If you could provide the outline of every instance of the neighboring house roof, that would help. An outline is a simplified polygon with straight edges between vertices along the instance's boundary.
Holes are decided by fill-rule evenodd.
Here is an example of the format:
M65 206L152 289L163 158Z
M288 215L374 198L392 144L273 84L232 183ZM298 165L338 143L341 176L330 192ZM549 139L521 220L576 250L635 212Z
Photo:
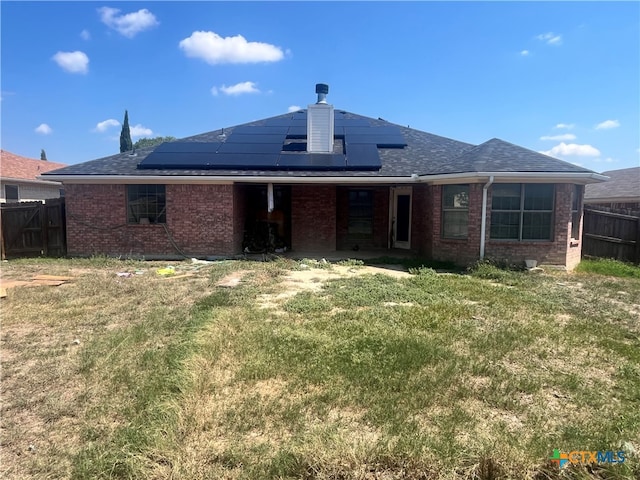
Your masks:
M9 181L35 183L51 183L51 181L45 181L37 177L44 173L62 168L68 166L65 164L33 159L20 156L4 150L0 150L0 178L4 181Z
M379 147L377 151L381 164L381 169L372 171L319 170L257 169L224 169L138 168L139 164L159 147L153 147L137 150L135 154L123 153L67 167L46 175L68 181L76 181L81 177L100 177L104 179L130 181L143 177L163 180L192 178L196 181L205 181L202 177L215 178L230 178L251 181L258 181L267 177L281 181L301 179L329 182L337 178L358 181L372 182L396 178L400 181L432 181L434 176L455 178L472 177L496 173L509 174L539 174L546 179L552 172L556 177L580 179L586 183L603 180L596 172L494 138L477 146L410 128L336 109L335 114L336 125L356 125L361 129L380 130L380 126L398 130L407 144L402 148L389 148ZM247 127L262 127L266 130L272 125L300 125L306 121L307 111L300 111L181 139L179 142L210 143L218 142L222 132L228 137L237 129ZM349 149L348 137L345 137L347 154Z
M614 202L623 203L627 203L640 202L640 167L614 170L603 172L602 174L610 179L604 183L589 185L585 189L585 203L610 203Z

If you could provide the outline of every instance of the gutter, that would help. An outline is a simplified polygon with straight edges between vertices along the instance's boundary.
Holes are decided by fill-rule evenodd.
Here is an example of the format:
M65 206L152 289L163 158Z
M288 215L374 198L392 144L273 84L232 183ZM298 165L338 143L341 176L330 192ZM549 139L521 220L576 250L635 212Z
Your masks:
M57 186L61 186L61 182L56 180L49 180L39 176L35 179L28 179L20 178L4 177L0 178L3 183L24 183L40 185Z
M494 175L491 175L487 183L483 186L482 201L481 225L480 248L480 260L483 260L485 255L486 231L486 223L487 205L488 189L494 182Z
M469 172L463 173L428 175L394 176L373 176L369 175L353 176L335 176L257 175L77 175L52 174L37 178L72 184L111 184L115 183L130 184L229 184L240 183L311 184L414 184L418 183L431 184L480 183L488 177L500 177L501 181L514 182L520 180L524 183L566 183L588 184L606 181L608 177L591 172Z

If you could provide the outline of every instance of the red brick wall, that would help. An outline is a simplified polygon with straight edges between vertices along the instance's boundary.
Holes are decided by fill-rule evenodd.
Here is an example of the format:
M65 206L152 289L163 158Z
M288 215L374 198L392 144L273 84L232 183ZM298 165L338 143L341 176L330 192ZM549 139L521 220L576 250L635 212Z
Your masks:
M193 253L212 255L226 255L236 253L235 244L234 214L233 185L167 185L167 224L176 242L185 253Z
M68 254L74 256L83 256L96 254L146 256L179 255L162 225L127 225L125 185L71 185L65 185L66 196ZM222 185L167 185L167 228L178 247L188 256L230 255L241 251L245 216L244 186ZM442 187L417 185L413 187L412 212L412 251L437 260L447 260L462 264L472 263L479 258L482 196L482 184L470 184L469 234L466 240L443 239L441 231L442 203ZM336 251L336 244L345 249L348 214L348 189L329 186L293 185L291 189L292 250L297 251ZM535 259L540 264L566 265L570 269L580 262L581 242L570 240L572 184L556 185L554 239L550 242L514 242L489 239L491 213L488 209L485 257L513 262ZM370 248L386 248L388 231L389 187L374 187L374 237ZM488 206L492 204L489 189Z
M336 250L336 207L337 203L336 186L315 185L292 185L291 190L291 211L292 251L307 251L330 252Z
M233 207L234 217L233 221L234 229L234 243L233 248L234 252L242 252L242 245L244 236L246 217L246 187L243 185L233 185Z
M442 193L443 189L441 185L431 186L433 225L432 246L431 255L435 260L450 261L463 265L470 264L478 260L480 253L481 221L483 184L469 184L468 239L448 239L442 237Z
M126 185L83 185L71 184L65 185L66 197L68 254L72 256L83 256L97 254L132 256L178 256L178 252L172 244L165 228L161 225L141 225L127 224L126 201ZM235 253L238 233L233 222L233 185L166 185L167 228L178 248L188 256L228 255Z
M487 234L486 257L501 260L507 260L513 263L520 263L527 259L537 260L538 264L565 265L570 269L577 265L576 260L580 258L580 242L569 251L571 224L571 197L573 186L569 184L557 184L555 188L554 211L554 228L552 241L537 241L519 242L489 239L491 216L489 211L487 222ZM489 193L488 205L491 206L491 197Z
M566 265L568 269L574 268L580 260L581 252L580 242L572 241L569 237L571 229L571 193L574 186L567 184L558 184L555 190L555 203L553 240L545 242L535 241L521 242L490 239L491 207L491 187L488 193L488 205L486 231L485 258L514 263L523 263L525 259L534 259L540 264ZM483 184L470 184L469 227L468 238L464 240L442 239L442 186L431 186L433 227L431 255L433 259L451 261L461 264L470 264L479 259L480 251L482 195Z

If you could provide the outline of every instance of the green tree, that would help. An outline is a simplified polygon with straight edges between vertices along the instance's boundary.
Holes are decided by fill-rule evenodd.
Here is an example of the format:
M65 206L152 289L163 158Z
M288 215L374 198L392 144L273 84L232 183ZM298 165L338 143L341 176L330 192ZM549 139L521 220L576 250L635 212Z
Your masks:
M40 159L44 161L47 161L46 153L44 149L41 149Z
M176 138L172 136L164 136L166 137L158 136L160 137L148 138L142 138L137 141L133 144L133 149L137 149L155 146L160 144L164 142L171 142L176 140Z
M128 115L128 111L125 110L124 120L120 136L120 152L123 153L129 151L133 149L129 125Z

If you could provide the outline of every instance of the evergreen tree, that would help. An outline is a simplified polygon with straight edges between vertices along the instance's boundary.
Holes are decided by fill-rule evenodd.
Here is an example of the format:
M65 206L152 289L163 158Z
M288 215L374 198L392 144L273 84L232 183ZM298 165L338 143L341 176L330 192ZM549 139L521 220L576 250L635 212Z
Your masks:
M147 138L146 137L138 139L133 145L133 149L138 150L136 149L155 146L160 144L164 142L171 142L176 140L176 138L172 136L167 136L163 137L159 136L161 137Z
M131 151L133 147L130 132L128 116L128 112L129 111L125 110L125 115L120 137L120 152L123 153L129 151Z
M41 149L40 159L44 161L47 161L46 153L44 149Z

